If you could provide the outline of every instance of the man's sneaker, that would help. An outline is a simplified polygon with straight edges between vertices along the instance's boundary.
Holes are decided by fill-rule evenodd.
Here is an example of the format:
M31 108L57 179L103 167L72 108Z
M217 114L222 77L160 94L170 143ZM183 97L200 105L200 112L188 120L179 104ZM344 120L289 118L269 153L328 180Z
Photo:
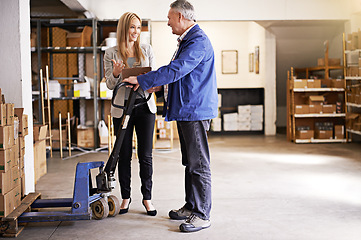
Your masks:
M186 221L179 226L179 229L183 232L193 232L201 230L207 228L211 226L211 224L210 220L204 220L194 214L192 214Z
M169 212L169 216L171 219L178 220L182 220L186 219L191 215L192 211L189 210L184 207L183 207L178 210L172 210Z

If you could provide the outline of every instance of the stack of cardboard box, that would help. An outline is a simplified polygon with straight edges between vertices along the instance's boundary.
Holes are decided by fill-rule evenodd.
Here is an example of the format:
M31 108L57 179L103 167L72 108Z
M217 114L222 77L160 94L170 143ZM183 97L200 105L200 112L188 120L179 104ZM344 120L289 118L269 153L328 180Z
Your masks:
M46 141L47 131L48 125L33 124L33 128L34 148L34 169L35 183L44 175L47 173L46 154Z
M356 77L361 76L361 59L358 51L353 51L355 52L348 52L346 61L347 63L346 76L351 77ZM350 51L354 50L361 49L361 32L360 30L357 32L353 32L349 34L348 35L346 43L346 50L350 50Z
M27 116L23 114L18 114L18 110L14 108L14 103L5 103L3 96L0 101L0 216L6 216L21 204L21 197L24 192L24 173L24 152L25 154L24 136L27 135ZM0 97L1 95L1 88L0 90Z

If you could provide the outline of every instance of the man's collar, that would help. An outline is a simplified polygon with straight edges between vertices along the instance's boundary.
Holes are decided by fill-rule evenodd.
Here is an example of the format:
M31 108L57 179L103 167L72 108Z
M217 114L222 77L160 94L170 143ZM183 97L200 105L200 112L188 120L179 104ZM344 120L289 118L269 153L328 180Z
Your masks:
M195 23L191 25L183 34L179 36L177 40L179 41L177 42L181 42L187 34L193 27L197 25L197 23Z

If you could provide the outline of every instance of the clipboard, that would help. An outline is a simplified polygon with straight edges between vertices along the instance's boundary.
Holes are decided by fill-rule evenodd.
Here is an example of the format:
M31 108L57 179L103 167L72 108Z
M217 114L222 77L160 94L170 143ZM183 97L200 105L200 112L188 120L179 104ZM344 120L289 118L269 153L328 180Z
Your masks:
M151 67L138 67L134 68L124 68L122 71L122 79L129 78L127 77L133 76L137 76L143 74L144 74L151 71Z

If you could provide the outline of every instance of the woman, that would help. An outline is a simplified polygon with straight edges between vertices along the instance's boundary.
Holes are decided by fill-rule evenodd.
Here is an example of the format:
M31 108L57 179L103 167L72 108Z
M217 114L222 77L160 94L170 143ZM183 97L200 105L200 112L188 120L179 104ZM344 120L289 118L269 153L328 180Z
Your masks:
M143 197L142 203L144 206L148 215L155 216L157 212L151 202L152 180L152 175L153 171L152 164L152 146L156 107L155 102L152 96L148 102L134 109L129 120L121 149L118 159L118 171L122 200L121 206L119 214L127 213L131 200L130 194L131 190L130 184L131 172L132 140L134 128L136 132L138 145L138 155L140 168L141 190ZM117 46L110 48L105 51L104 61L106 82L108 89L114 89L116 85L122 81L121 73L124 68L139 67L150 67L154 69L155 65L152 47L148 44L140 44L141 20L135 13L127 12L120 17L117 28ZM132 88L122 87L118 90L115 101L118 105L124 106ZM120 120L124 110L111 106L111 114L113 118L114 129L117 134L121 122ZM139 93L147 98L150 93L139 88ZM141 97L137 95L136 102L137 103L142 101Z

